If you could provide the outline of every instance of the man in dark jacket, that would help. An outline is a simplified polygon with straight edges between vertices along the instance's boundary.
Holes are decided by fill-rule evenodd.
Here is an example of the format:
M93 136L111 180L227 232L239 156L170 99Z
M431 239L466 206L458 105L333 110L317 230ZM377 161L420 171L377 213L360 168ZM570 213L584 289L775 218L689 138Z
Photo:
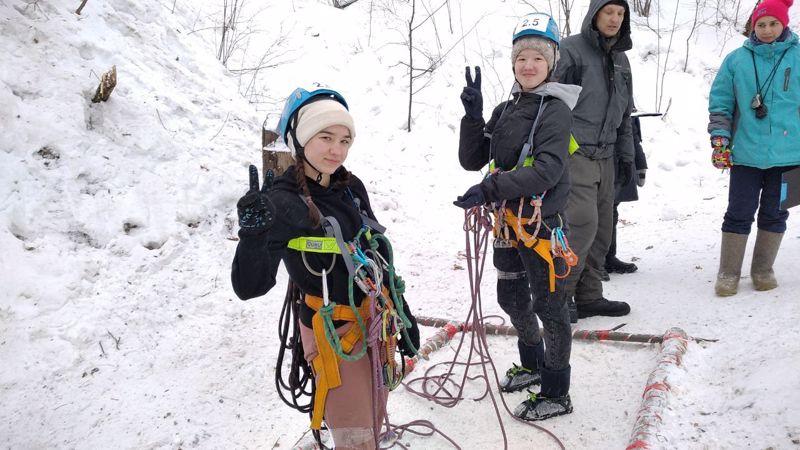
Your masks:
M561 59L554 75L562 83L579 85L583 88L573 114L573 134L581 148L570 158L571 188L567 208L567 218L570 230L569 238L572 248L579 257L578 265L572 269L567 281L567 295L572 295L577 309L572 319L594 316L622 316L631 312L628 303L605 300L600 275L610 243L612 230L615 183L627 184L633 176L634 152L630 121L632 106L632 80L629 62L624 52L632 48L629 6L625 0L592 0L579 34L563 39L561 46Z
M635 272L639 269L634 263L621 261L616 255L617 251L617 227L619 215L618 210L620 202L632 202L638 200L638 187L644 187L647 168L646 156L641 144L642 140L639 117L632 114L631 119L631 128L634 141L635 155L635 167L636 171L630 182L624 185L618 184L615 196L615 200L613 212L613 219L611 243L607 254L606 254L604 270L601 270L601 277L603 281L610 281L609 273L625 274Z

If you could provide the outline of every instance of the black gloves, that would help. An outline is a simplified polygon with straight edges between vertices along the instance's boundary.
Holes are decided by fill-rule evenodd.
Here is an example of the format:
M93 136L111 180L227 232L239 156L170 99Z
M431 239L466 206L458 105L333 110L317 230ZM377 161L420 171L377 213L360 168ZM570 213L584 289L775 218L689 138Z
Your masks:
M239 218L240 236L252 236L262 233L270 228L274 222L275 212L275 208L267 194L272 185L273 179L273 175L272 171L268 171L263 186L259 190L259 179L257 167L250 164L249 169L250 188L246 194L237 202L237 210Z
M634 168L634 163L620 160L618 164L618 170L617 175L618 177L616 185L625 186L632 180Z
M637 183L639 187L643 187L645 185L646 179L646 173L647 169L640 169L636 172L638 172L638 181Z
M417 322L410 310L408 303L404 298L403 304L404 308L403 309L406 316L411 323L411 327L406 330L411 341L415 349L419 349L420 345L420 334ZM402 355L403 355L412 359L415 355L414 351L407 344L404 337L401 337L398 341L398 347Z
M470 69L467 65L465 70L466 86L464 88L460 97L465 110L465 115L469 118L475 120L482 120L483 102L481 91L481 71L479 66L475 66L475 77L474 82L471 76Z
M485 197L480 184L476 184L467 190L464 195L458 197L456 201L453 202L454 205L465 209L469 209L486 203Z

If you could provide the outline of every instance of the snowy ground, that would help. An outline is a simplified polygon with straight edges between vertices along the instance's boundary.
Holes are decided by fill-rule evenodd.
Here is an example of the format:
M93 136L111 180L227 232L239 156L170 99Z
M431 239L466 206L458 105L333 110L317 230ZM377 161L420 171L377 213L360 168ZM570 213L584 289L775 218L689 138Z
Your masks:
M266 68L255 81L227 72L214 57L221 1L162 2L89 1L79 17L73 3L7 0L0 3L0 265L4 280L0 303L0 435L8 449L185 448L289 448L306 431L307 419L280 403L273 380L277 350L276 324L284 293L282 287L246 304L236 299L227 281L235 243L235 201L246 189L246 166L260 160L260 127L265 115L273 122L282 98L296 86L319 81L339 89L349 99L359 132L347 166L366 181L375 208L396 249L396 264L408 285L408 297L418 314L463 320L469 308L462 215L450 202L480 176L460 170L456 155L463 65L483 65L486 111L506 95L510 86L509 39L516 17L531 9L522 2L492 0L453 4L453 21L437 15L438 51L432 21L414 38L420 47L448 54L415 100L411 133L406 132L407 79L404 70L403 23L409 12L401 2L359 2L343 11L309 0L263 5L252 21L245 54L234 54L228 67L245 67L282 38L269 56L278 67ZM640 271L606 283L607 298L631 302L633 312L623 319L595 318L579 321L579 329L606 329L625 323L622 331L659 334L676 325L696 337L719 339L717 343L691 344L681 368L673 372L673 393L665 419L665 448L800 448L800 357L799 304L800 222L792 216L776 266L780 288L756 293L745 276L739 295L724 300L713 296L720 223L726 202L727 176L711 168L705 130L708 86L723 55L742 41L724 20L718 28L713 10L702 10L706 22L688 39L695 6L682 5L669 59L665 59L675 5L663 1L660 22L636 17L632 61L640 110L658 110L657 80L665 80L661 109L667 119L642 119L650 170L639 202L621 206L620 257L635 259ZM543 422L569 448L625 448L645 382L657 359L654 345L575 342L572 357L574 414ZM490 400L466 400L453 409L441 408L399 389L389 400L393 424L426 418L466 449L503 448L503 440ZM510 448L557 448L551 437L503 416ZM90 104L99 74L116 64L119 83L108 103ZM500 371L516 358L513 338L490 337L490 353ZM411 448L451 448L442 438L406 435L402 441ZM486 269L483 293L485 313L501 314L494 297L492 268ZM572 29L578 28L588 1L577 1L573 14ZM453 358L450 346L419 368ZM512 409L524 396L516 393L505 398ZM466 393L479 395L480 387L471 383ZM650 27L663 30L660 43ZM546 1L529 2L548 10ZM423 328L423 338L436 330Z

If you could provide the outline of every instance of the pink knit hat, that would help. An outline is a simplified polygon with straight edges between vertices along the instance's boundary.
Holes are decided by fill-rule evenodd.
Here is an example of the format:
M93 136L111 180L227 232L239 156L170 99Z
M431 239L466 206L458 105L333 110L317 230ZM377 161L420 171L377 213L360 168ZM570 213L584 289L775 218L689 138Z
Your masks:
M753 12L751 20L751 25L754 27L757 21L761 18L767 16L772 16L782 23L783 27L787 27L789 22L788 9L793 4L793 0L765 0L758 4Z

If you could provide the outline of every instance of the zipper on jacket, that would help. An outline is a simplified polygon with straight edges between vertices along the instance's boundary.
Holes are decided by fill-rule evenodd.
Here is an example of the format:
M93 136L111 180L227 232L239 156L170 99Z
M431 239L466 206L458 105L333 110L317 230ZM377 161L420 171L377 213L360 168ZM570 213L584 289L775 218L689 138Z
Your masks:
M615 67L612 53L609 51L605 53L603 58L604 64L604 70L606 73L607 100L605 108L605 113L595 141L598 146L602 144L601 142L609 114L609 109L612 102L612 97L615 91Z
M784 75L784 91L788 91L789 85L790 75L791 71L791 67L787 67L785 70Z

